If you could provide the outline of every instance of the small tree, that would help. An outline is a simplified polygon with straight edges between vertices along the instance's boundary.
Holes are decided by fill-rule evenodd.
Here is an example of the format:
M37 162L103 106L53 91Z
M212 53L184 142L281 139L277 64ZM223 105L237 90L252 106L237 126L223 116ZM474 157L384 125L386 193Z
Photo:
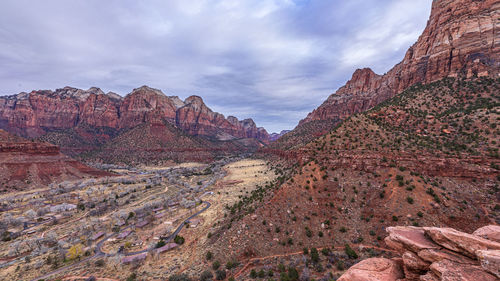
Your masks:
M299 279L299 274L296 268L292 267L289 267L288 270L288 279L291 281L298 281Z
M157 242L155 246L155 248L160 248L164 246L165 246L165 241L163 240L161 240Z
M174 242L179 245L182 245L185 241L184 237L177 235L176 235L174 239Z
M311 258L311 260L315 263L319 262L319 254L316 248L311 248L310 254Z
M78 258L82 256L83 254L83 245L81 244L75 244L68 250L67 255L66 255L68 259L73 260Z

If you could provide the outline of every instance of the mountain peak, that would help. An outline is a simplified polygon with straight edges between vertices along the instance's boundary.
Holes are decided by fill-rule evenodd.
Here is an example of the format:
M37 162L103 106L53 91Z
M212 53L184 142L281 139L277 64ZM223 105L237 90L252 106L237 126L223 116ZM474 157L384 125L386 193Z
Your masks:
M194 103L199 104L204 104L204 103L203 99L200 96L194 95L187 97L186 100L183 102L186 104Z
M149 86L144 85L138 88L133 89L132 93L130 94L136 94L140 93L145 94L156 94L162 96L166 96L161 90L149 87Z

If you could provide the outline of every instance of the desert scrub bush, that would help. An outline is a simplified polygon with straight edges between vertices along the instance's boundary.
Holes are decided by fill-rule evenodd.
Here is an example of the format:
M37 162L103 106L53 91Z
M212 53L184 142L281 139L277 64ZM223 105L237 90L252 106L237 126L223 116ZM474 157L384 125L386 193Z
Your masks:
M202 272L200 276L200 281L209 281L213 280L213 275L211 271L207 270L206 270Z
M315 263L319 262L319 254L317 249L315 248L311 248L310 253L311 260Z
M187 276L189 275L183 274L176 274L169 277L168 281L191 281L191 279ZM136 280L136 276L134 272L134 278L132 279L130 279L130 281ZM129 281L129 279L127 279L128 281Z
M214 261L212 264L212 269L215 270L219 269L220 265L220 263L217 259L217 261Z
M212 252L210 251L209 250L206 254L206 258L207 260L211 260L213 256Z
M345 244L345 252L349 258L353 259L357 259L358 257L357 253L351 248L349 244Z
M176 235L174 239L174 242L179 245L182 245L185 241L184 237L177 235Z

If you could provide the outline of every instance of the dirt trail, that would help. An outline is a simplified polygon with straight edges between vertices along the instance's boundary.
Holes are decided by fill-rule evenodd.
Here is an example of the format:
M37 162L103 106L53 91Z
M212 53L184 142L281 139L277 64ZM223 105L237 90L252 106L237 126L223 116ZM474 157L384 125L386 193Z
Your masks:
M300 252L296 252L281 254L273 255L269 256L254 258L249 259L248 261L242 269L234 275L235 278L239 277L242 274L249 269L254 268L252 267L258 266L254 263L276 258L285 257L303 254L303 251L298 251ZM384 248L375 246L367 245L359 244L361 245L357 245L357 248L367 248L384 251L396 253L396 251L389 249ZM346 248L343 246L334 246L334 250L343 250ZM329 247L323 247L319 248L316 248L320 251L325 248L331 248Z

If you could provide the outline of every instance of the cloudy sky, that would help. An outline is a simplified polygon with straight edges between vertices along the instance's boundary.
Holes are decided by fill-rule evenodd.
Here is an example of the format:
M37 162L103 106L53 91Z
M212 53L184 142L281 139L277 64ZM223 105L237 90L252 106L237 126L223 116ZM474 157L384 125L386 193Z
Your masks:
M194 94L202 96L209 107L227 116L234 115L241 119L250 117L271 132L291 128L347 81L356 68L370 67L382 75L402 59L407 48L413 44L425 27L430 11L432 0L177 0L46 0L42 1L22 0L1 0L0 8L0 94L14 94L35 89L54 89L69 86L86 89L95 86L124 96L134 88L145 85L160 89L168 95L177 95L184 98Z

